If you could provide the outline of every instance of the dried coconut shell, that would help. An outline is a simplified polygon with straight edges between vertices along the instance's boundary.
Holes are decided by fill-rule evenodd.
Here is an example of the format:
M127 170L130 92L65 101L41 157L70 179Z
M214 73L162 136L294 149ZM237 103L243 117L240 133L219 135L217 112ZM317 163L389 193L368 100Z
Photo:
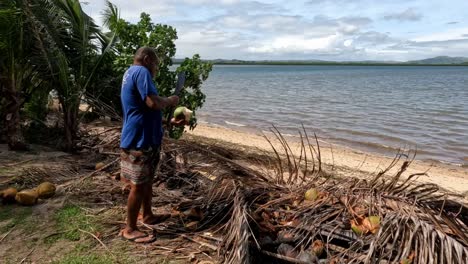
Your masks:
M11 203L15 201L15 198L17 193L17 189L15 188L8 188L2 191L0 197L2 197L2 202L5 203Z
M38 197L38 192L34 189L28 189L30 190L25 190L21 191L16 194L15 198L18 203L22 205L28 205L28 206L36 204L39 196Z
M50 198L51 197L55 195L56 188L55 185L49 182L45 182L43 183L42 183L36 188L39 198L44 199Z

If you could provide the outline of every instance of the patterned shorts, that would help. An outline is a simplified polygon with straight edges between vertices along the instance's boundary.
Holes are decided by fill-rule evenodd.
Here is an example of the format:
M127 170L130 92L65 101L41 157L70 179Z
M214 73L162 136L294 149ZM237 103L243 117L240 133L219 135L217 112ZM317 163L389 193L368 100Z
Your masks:
M147 150L122 149L120 154L121 158L121 176L132 182L133 184L137 185L149 182L152 182L158 164L160 159L160 146Z

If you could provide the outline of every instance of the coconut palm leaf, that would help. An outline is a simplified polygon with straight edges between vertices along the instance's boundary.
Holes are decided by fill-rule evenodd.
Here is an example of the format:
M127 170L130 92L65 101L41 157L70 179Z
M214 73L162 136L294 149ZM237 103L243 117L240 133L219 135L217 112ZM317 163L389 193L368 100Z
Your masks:
M216 147L183 141L171 142L170 148L183 158L186 170L197 170L206 172L213 180L204 182L197 195L203 198L182 202L185 209L197 206L207 215L197 231L209 230L224 233L224 242L220 251L224 263L250 263L252 256L263 253L265 258L277 258L279 263L289 262L304 263L296 259L277 254L276 250L282 242L277 240L281 231L288 233L291 238L288 243L298 250L309 250L314 241L321 240L324 246L322 261L338 263L468 263L467 218L468 208L444 195L435 184L421 184L415 180L426 172L406 176L406 172L415 156L399 152L389 166L369 180L358 179L353 177L331 178L324 172L312 173L313 163L302 153L310 146L308 157L320 157L318 145L311 146L310 141L304 136L300 155L295 155L282 135L275 135L276 142L268 139L275 151L270 158L262 158L263 162L247 165L241 160L253 160L238 154L233 154ZM306 201L303 194L310 188L314 188L318 194L316 198ZM369 229L370 217L379 220L376 229ZM392 168L399 168L394 174L388 175ZM261 237L270 237L262 242ZM279 164L272 165L273 160ZM273 133L281 133L274 129ZM266 168L259 170L262 165Z

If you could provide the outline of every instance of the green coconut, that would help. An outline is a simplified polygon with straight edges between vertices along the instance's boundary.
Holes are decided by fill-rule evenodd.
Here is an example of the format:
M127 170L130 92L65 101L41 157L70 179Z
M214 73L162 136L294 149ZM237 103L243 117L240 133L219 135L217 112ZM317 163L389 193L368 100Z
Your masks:
M41 183L37 188L37 190L39 198L44 199L50 198L51 197L55 195L56 188L55 185L49 182L43 182L45 183Z
M193 111L192 111L186 107L182 106L176 108L173 115L176 120L180 120L183 119L188 122L188 120L189 122L193 113Z
M31 189L29 190L25 190L21 191L16 194L15 198L18 203L22 205L28 205L28 206L36 204L39 196L37 191L35 189Z
M305 200L312 201L318 200L317 199L319 195L319 193L317 189L313 188L310 189L305 192L305 197L304 195Z
M373 225L380 225L380 217L378 216L369 216L368 218L370 223Z
M356 234L360 236L364 234L364 231L362 227L357 225L353 223L352 222L351 227L352 231Z
M177 107L174 111L174 114L173 115L176 120L185 119L184 111L186 107L180 106L181 107Z
M364 219L362 225L372 233L375 234L379 230L380 226L380 217L378 216L369 216Z

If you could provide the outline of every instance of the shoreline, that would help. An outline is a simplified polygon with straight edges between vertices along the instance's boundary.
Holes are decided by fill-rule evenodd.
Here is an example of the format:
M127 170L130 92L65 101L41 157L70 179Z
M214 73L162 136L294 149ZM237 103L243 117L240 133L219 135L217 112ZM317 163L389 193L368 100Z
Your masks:
M371 174L375 175L379 171L384 169L392 162L393 158L374 153L370 153L344 146L338 145L319 140L321 145L322 159L323 164L331 165L344 175L353 176L359 176L346 174L360 171L368 175ZM417 181L423 183L433 183L439 185L443 190L465 196L468 200L468 168L439 162L433 162L418 160L414 160L411 165L403 175L404 178L414 173L427 172L427 176L420 176ZM199 124L195 130L191 131L187 131L188 134L198 136L219 140L235 144L256 148L260 150L272 152L272 148L264 137L260 135L261 131L255 132L253 129L237 130L216 125L203 124ZM300 144L291 137L286 137L293 152L299 155L300 151ZM403 162L401 159L397 165L386 174L389 176L393 175Z

